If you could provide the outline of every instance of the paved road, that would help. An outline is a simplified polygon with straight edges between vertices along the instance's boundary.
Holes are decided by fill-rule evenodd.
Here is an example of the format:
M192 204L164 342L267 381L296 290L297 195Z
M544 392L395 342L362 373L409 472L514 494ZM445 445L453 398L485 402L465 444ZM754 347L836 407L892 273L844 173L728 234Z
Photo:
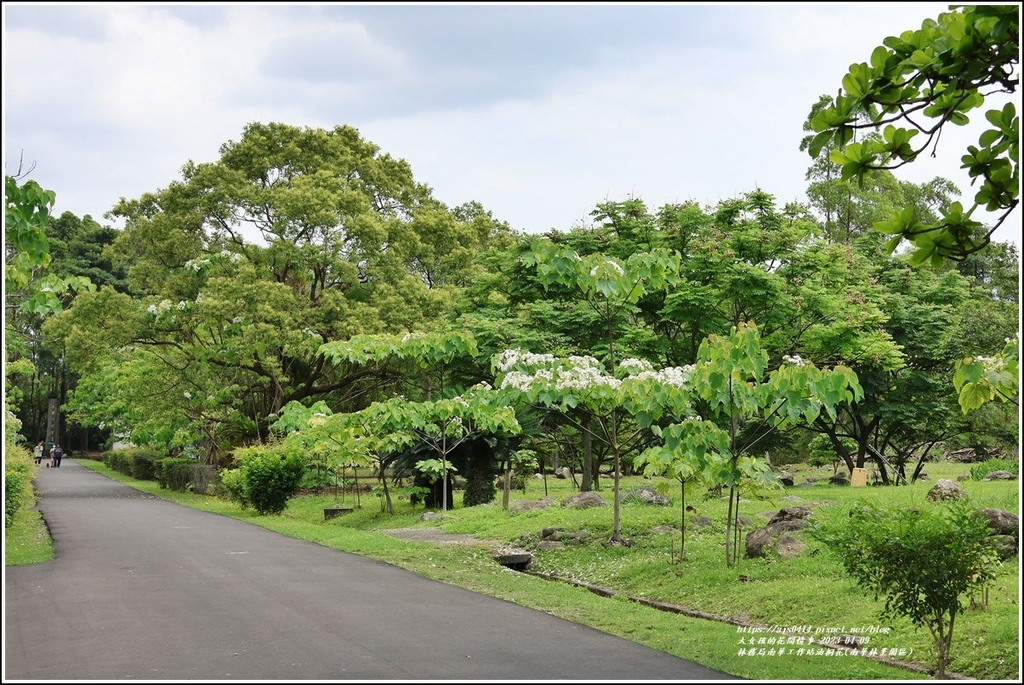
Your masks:
M451 680L571 680L590 681L738 679L661 652L521 606L423 578L391 565L279 535L254 525L176 505L139 492L66 459L60 469L40 469L38 506L53 534L56 559L50 563L5 569L4 682L52 680L387 680L410 681Z

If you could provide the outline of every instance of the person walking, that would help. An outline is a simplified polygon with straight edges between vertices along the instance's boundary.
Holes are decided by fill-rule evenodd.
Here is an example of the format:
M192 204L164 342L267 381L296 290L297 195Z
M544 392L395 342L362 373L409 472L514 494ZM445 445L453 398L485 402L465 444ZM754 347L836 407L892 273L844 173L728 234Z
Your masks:
M60 445L58 443L54 448L53 454L54 458L54 466L59 469L63 455L63 451Z
M44 449L42 442L39 442L34 449L34 460L35 464L40 465L42 462L43 453Z

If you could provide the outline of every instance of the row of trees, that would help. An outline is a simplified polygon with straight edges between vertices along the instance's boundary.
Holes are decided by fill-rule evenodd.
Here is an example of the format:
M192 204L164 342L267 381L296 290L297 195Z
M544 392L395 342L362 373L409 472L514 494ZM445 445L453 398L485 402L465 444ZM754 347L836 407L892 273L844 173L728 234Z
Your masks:
M48 342L32 348L44 371L24 378L25 397L40 397L42 390L75 386L67 405L74 420L168 449L196 448L211 463L236 445L266 440L285 405L326 403L334 413L352 412L397 393L419 400L495 380L489 360L506 349L541 351L559 356L592 355L610 370L628 356L662 368L693 364L703 340L755 321L770 359L798 356L825 368L844 363L856 372L865 398L841 406L837 418L817 417L812 428L826 437L849 468L862 467L881 452L899 472L928 446L969 434L981 444L1010 443L1015 423L995 404L965 419L949 392L954 364L968 355L998 353L1017 328L1017 257L1012 245L999 245L945 269L914 269L900 256L889 256L871 225L888 207L932 192L877 172L880 181L862 188L841 179L812 177L812 207L777 207L770 195L758 190L712 207L667 206L651 213L639 199L600 204L593 214L598 225L540 237L516 236L476 206L450 211L428 206L434 244L450 242L468 251L458 268L422 270L425 239L413 229L427 227L413 217L381 219L376 209L364 210L391 226L374 249L365 246L327 258L315 245L281 238L262 246L214 231L155 230L156 225L182 226L197 210L161 197L135 203L151 209L127 213L128 224L91 263L81 252L68 254L67 264L80 266L101 287L78 295L68 310L39 324ZM583 469L584 488L625 443L630 454L644 445L619 441L619 428L586 428L594 417L573 410L551 421L558 432L604 433ZM472 332L474 348L434 340L413 354L392 348L360 349L361 341L380 345L409 331L436 332L448 329ZM89 245L88 234L104 235L93 222L66 215L51 223L52 244ZM828 219L842 192L847 195L841 232ZM25 425L38 429L39 400L22 405ZM309 206L302 190L293 198L279 188L280 206ZM760 441L766 449L785 453L785 439L775 434ZM224 197L226 188L206 189L192 194ZM261 214L272 218L282 208L267 202ZM885 462L876 460L883 478L896 477ZM986 416L995 430L971 430ZM352 272L349 283L328 274ZM175 185L163 193L175 197L184 191ZM921 200L917 210L926 214L931 203ZM264 168L260 179L280 173Z
M596 487L603 468L617 478L634 467L672 473L683 484L709 481L727 486L736 505L740 485L760 479L759 464L807 456L793 430L816 432L848 469L873 465L884 482L912 479L941 443L986 448L1015 445L1018 422L1004 401L1015 400L1018 256L1012 245L957 242L927 253L935 268L920 269L921 249L902 255L889 235L894 212L924 226L948 225L955 187L941 179L919 185L898 181L875 155L852 166L851 131L864 124L885 125L876 100L840 94L813 107L803 145L817 157L808 172L810 204L780 206L761 189L707 208L691 203L648 209L640 198L598 204L593 225L536 236L519 235L475 203L449 209L408 168L346 126L326 130L253 123L210 164L185 164L180 181L112 208L124 230L105 229L89 217L48 217L53 198L8 176L8 228L22 226L8 245L8 384L27 438L41 435L46 398L56 395L81 432L80 447L95 445L97 431L225 466L236 448L274 441L291 432L292 444L372 464L383 477L389 456L426 444L438 459L420 459L421 469L447 476L457 447L482 437L502 440L503 464L525 451L579 464L585 490ZM507 367L512 352L544 355L541 367ZM889 131L863 141L909 157ZM1017 159L1002 136L984 135L993 152ZM896 58L878 56L872 67L892 76ZM663 374L673 369L689 378L676 392ZM944 121L960 117L963 100L943 110ZM569 372L566 387L548 385L558 369Z

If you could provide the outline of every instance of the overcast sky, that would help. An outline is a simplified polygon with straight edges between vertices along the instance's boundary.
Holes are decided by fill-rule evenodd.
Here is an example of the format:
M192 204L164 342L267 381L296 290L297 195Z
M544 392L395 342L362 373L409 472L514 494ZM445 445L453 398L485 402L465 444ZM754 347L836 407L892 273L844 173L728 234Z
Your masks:
M280 122L299 127L353 126L385 153L409 161L415 177L450 207L475 200L515 229L532 233L589 224L589 214L599 202L640 198L651 208L691 200L706 206L760 188L783 202L804 201L809 157L798 149L807 115L821 94L835 95L850 64L865 61L885 37L913 29L948 9L947 3L740 4L640 3L618 4L245 4L3 3L4 173L35 165L29 177L57 193L56 211L99 219L122 197L135 198L176 181L185 162L215 162L220 145L239 138L248 122ZM970 192L969 179L958 167L965 144L976 143L980 128L945 132L936 160L923 159L897 172L900 179L919 183L941 175ZM1020 212L1011 227L1002 228L995 238L1019 243Z

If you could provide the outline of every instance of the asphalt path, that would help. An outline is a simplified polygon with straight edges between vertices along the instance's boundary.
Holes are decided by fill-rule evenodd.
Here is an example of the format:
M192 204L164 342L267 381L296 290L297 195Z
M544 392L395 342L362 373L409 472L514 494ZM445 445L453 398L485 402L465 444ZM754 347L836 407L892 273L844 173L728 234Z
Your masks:
M624 681L740 679L526 607L424 578L388 564L280 535L254 525L182 506L141 493L65 458L60 469L38 469L38 506L53 536L55 560L44 564L5 568L4 682L149 680L262 681L272 680L505 681Z

